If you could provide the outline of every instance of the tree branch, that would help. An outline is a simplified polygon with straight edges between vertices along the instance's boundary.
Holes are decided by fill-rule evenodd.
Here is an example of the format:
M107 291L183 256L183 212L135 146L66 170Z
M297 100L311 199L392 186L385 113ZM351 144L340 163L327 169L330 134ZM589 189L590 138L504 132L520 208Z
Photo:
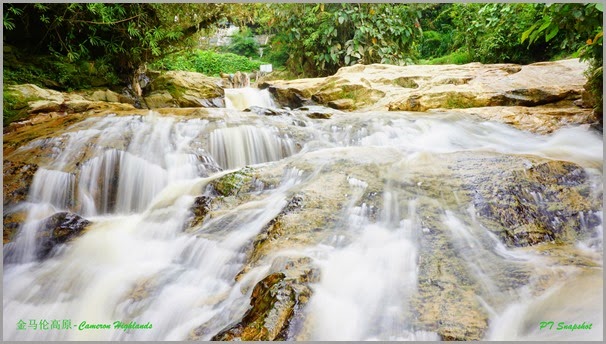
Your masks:
M139 14L132 17L128 18L113 22L97 22L81 20L74 20L74 22L79 22L92 24L101 25L111 25L123 22L128 21L141 16L141 14Z

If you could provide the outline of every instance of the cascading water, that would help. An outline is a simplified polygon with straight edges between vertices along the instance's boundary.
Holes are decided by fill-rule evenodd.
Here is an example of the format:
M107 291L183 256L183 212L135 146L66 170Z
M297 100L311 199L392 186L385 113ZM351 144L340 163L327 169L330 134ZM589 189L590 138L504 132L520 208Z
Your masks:
M185 340L193 337L206 341L240 321L249 309L254 286L272 271L274 260L282 256L310 257L320 277L309 284L313 292L307 304L296 310L296 320L283 339L302 340L437 340L458 330L425 325L434 312L444 326L450 326L446 305L433 305L421 298L451 293L453 304L475 304L468 312L486 323L483 339L602 339L602 217L590 212L577 213L590 237L567 249L580 263L572 264L527 248L509 247L478 219L479 205L462 202L464 186L451 192L447 182L431 179L442 174L484 182L488 168L456 170L455 160L473 164L475 158L510 159L532 166L532 159L563 160L579 164L588 181L584 193L601 199L602 138L584 126L570 127L546 136L523 132L501 124L477 121L449 114L428 116L408 113L352 113L325 120L310 120L302 110L271 117L238 111L252 106L275 107L266 91L247 89L226 90L228 109L216 109L221 115L202 119L158 115L88 118L55 138L34 141L12 153L21 154L44 147L52 152L52 158L34 174L27 201L20 206L28 212L16 238L4 247L4 340ZM36 254L46 218L59 212L73 212L92 222L81 236L57 246L42 260ZM592 331L545 332L538 328L541 321L592 322ZM251 190L216 194L217 180L238 188L246 182L230 172L252 165ZM217 202L201 224L192 225L192 207L202 195ZM531 207L545 206L549 194L532 189ZM113 328L114 322L150 324L150 329L125 330ZM59 328L44 330L29 328L31 320L59 324ZM79 329L83 324L112 324L111 329ZM568 299L582 287L586 295ZM274 236L268 228L284 231ZM300 194L303 206L294 201ZM437 182L437 190L426 185Z
M263 90L260 90L249 87L243 87L245 88L225 89L226 107L238 110L244 110L252 106L256 106L268 108L276 107L276 105L267 89Z

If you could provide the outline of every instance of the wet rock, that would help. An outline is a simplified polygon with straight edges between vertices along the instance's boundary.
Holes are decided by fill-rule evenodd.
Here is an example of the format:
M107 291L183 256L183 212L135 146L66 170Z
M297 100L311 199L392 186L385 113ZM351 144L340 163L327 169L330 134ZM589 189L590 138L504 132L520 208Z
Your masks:
M268 108L257 106L252 106L244 110L244 112L252 112L258 115L263 116L273 116L288 115L290 114L287 110Z
M79 215L67 212L61 212L53 215L46 219L43 226L38 232L36 236L37 244L37 259L45 259L51 252L54 247L64 243L77 237L83 233L91 222L79 216Z
M60 112L58 111L64 112L68 109L64 101L61 102L41 100L37 101L30 102L29 107L28 113L39 113Z
M214 78L210 78L200 73L179 71L169 71L159 76L151 82L150 87L151 93L144 97L147 106L151 108L170 107L224 107L224 91L218 84L219 81Z
M33 177L39 166L19 161L9 161L5 160L3 164L3 204L5 208L10 205L14 205L25 200L29 192L29 188L33 179Z
M187 227L192 228L200 226L204 221L205 218L211 210L212 198L207 196L199 196L195 198L194 203L190 209L193 216Z
M344 92L342 88L336 87L337 88L328 89L317 93L312 95L311 99L316 102L320 104L328 104L329 102L339 100L343 96L343 92Z
M87 97L92 101L97 101L114 102L118 102L131 103L125 99L127 98L119 94L110 90L97 90L92 93Z
M250 304L250 309L246 312L241 320L218 333L210 340L242 340L246 341L255 340L287 340L298 332L296 318L312 295L312 290L308 284L318 281L319 276L316 269L312 267L310 258L290 258L280 257L272 264L269 275L256 284L252 292Z
M448 231L444 228L435 203L428 202L420 205L422 212L423 226L428 229L427 234L420 237L419 247L418 278L418 293L413 296L412 303L415 326L426 331L436 332L442 340L481 340L488 326L488 316L477 299L477 291L478 287L471 273L467 268L459 253L455 250L451 242Z
M307 117L313 119L328 119L332 117L332 114L328 112L322 112L314 111L306 114Z
M59 103L63 102L65 99L64 95L61 92L53 90L41 88L41 87L31 84L22 84L20 85L11 85L7 86L8 92L17 97L24 100L42 100L53 101Z
M164 90L159 90L161 91L156 91L144 98L147 105L150 109L161 108L169 108L178 107L178 103L168 91Z
M527 246L555 240L559 242L572 242L593 236L596 226L601 222L595 213L600 209L599 201L588 196L588 180L585 170L576 164L560 161L538 162L526 170L514 170L500 174L498 184L484 183L476 189L473 201L478 215L489 222L495 222L504 229L495 233L509 246Z
M24 84L20 85L10 85L5 88L3 97L3 110L6 119L8 116L14 120L19 120L25 117L29 114L31 109L30 104L38 102L46 103L50 103L56 106L64 102L65 98L63 94L57 91L44 89L32 84ZM9 125L5 121L4 126Z
M345 114L337 109L332 109L327 107L321 106L313 105L311 106L307 106L301 107L295 110L295 111L303 114L307 117L313 119L327 119L331 118L334 114Z
M249 74L238 71L236 73L232 74L220 73L222 85L225 88L241 88L250 86L250 78Z
M27 216L27 212L24 210L20 210L6 211L5 209L3 216L3 244L7 244L8 242L12 241L21 226L25 220Z
M249 187L253 178L253 174L254 170L250 167L246 167L239 170L225 175L217 179L213 180L210 184L219 195L224 197L233 196L237 195L242 190L246 191L245 185Z
M276 102L283 107L296 108L306 105L310 105L315 104L311 98L311 94L305 90L299 90L295 88L291 87L283 87L269 86L268 88L270 93L272 94ZM307 80L306 78L301 80Z

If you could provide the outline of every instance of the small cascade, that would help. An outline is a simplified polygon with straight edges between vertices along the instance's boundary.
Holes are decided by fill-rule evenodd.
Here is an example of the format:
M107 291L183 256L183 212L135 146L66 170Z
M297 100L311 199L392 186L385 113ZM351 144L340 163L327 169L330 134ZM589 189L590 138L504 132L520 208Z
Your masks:
M270 128L260 128L248 125L224 128L217 129L210 133L209 142L209 148L212 155L220 166L225 169L231 169L239 167L243 167L249 164L255 164L279 160L295 153L294 141L287 136L281 136L277 131Z
M440 340L435 333L415 330L409 315L409 302L416 289L418 249L414 234L418 226L414 218L415 208L414 200L408 204L407 214L410 218L402 218L399 209L402 205L388 186L384 196L384 209L378 222L370 222L366 205L357 206L350 204L346 216L348 220L343 233L349 240L334 240L315 254L321 269L322 281L313 287L315 291L307 311L312 333L306 340L345 340L352 341L375 340ZM369 184L355 178L347 178L353 193L352 201L361 195Z
M276 105L267 89L261 90L249 87L243 88L225 89L226 108L230 109L243 110L247 109L253 106L263 107L264 108L276 108Z

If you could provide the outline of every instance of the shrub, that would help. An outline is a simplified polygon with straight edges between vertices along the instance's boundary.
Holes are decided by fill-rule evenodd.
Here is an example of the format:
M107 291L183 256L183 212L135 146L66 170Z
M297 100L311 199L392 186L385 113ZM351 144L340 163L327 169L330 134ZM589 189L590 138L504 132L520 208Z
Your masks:
M204 50L197 50L184 53L179 53L171 55L151 65L149 67L165 70L176 70L189 71L201 73L211 76L218 76L222 73L234 73L238 71L247 72L258 70L260 66L263 62L256 60L251 60L245 57L231 53L220 53Z

